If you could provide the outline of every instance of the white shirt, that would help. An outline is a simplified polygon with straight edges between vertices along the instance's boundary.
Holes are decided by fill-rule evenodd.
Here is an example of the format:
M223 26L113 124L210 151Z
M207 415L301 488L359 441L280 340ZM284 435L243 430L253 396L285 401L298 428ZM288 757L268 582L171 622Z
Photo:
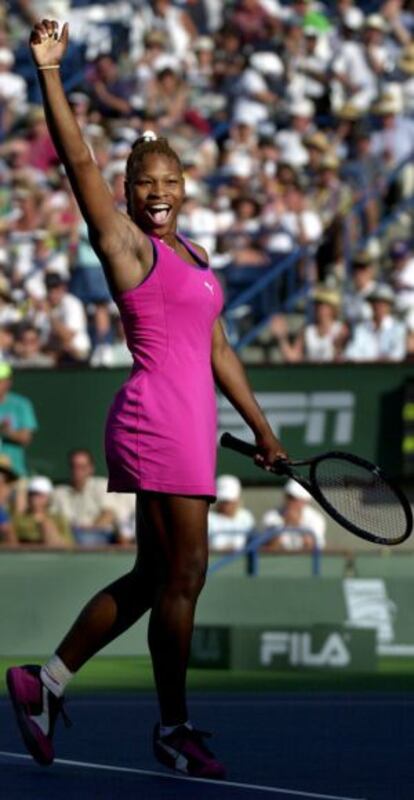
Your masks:
M395 306L398 312L405 314L414 309L414 258L410 258L401 269L393 268L391 275L391 279L396 296Z
M52 498L52 505L53 511L60 514L66 518L71 525L80 526L91 526L102 511L109 510L113 510L113 502L107 491L107 482L106 478L100 477L90 477L87 481L83 490L79 491L68 485L57 486L54 490Z
M336 353L335 343L342 329L342 323L336 319L332 324L330 331L322 335L320 334L316 325L312 324L307 325L304 330L304 347L305 357L307 361L316 362L331 362L335 359Z
M344 294L342 306L342 313L345 320L351 324L355 324L372 318L372 307L367 298L375 286L376 282L372 279L364 289L359 290L355 288L351 288Z
M26 81L19 75L12 72L5 72L0 74L0 99L3 99L11 105L15 109L19 111L20 113L25 110L27 103L27 88Z
M255 520L253 515L248 509L240 508L232 518L213 510L208 512L208 529L209 545L210 549L219 551L230 550L238 550L243 548L247 541L249 533L255 528Z
M356 326L351 340L345 350L345 358L354 361L374 361L381 360L400 361L404 359L406 354L406 340L407 330L405 324L390 315L384 319L379 328L375 327L372 321L361 322Z
M298 528L308 531L314 535L317 546L321 549L325 548L326 542L325 534L326 528L326 521L322 514L316 509L308 505L304 504ZM279 541L284 550L298 550L302 548L303 544L303 536L293 531L287 531L280 534ZM274 528L280 528L284 526L284 520L281 512L275 509L266 512L262 519L262 527L266 530Z
M68 293L64 295L60 303L51 309L50 313L50 317L60 322L74 333L72 344L77 351L87 357L90 350L90 339L87 330L87 321L84 307L80 300L74 295Z

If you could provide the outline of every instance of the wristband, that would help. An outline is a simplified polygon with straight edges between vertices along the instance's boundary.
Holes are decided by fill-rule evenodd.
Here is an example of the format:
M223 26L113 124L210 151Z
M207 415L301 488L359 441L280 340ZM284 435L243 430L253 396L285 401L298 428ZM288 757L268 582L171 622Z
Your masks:
M55 69L60 69L60 65L47 65L43 66L39 66L38 65L37 70L40 71Z

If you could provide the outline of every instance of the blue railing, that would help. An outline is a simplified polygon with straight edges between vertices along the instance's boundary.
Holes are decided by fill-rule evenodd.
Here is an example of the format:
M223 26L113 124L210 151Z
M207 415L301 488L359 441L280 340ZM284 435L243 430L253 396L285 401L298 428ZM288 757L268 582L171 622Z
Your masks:
M294 249L290 254L272 266L265 268L262 275L250 286L242 291L227 304L225 311L225 316L228 333L234 349L239 350L253 341L268 322L273 313L280 311L288 312L293 310L297 302L308 294L309 286L307 279L300 285L295 285L293 268L299 260L309 256L309 249L304 247ZM240 306L249 305L267 288L274 283L281 282L286 276L290 276L290 290L286 299L280 302L279 308L273 308L272 312L267 314L258 322L250 326L246 333L238 338L235 322L232 312ZM246 269L240 266L240 270Z
M253 531L249 536L248 540L245 547L233 552L227 553L210 565L208 570L208 574L213 574L225 568L240 559L245 559L245 570L247 575L254 577L259 574L260 557L267 551L260 550L264 545L285 533L294 533L303 537L308 537L312 538L313 546L310 552L312 575L316 577L320 575L321 565L321 551L313 531L303 528L299 529L292 527L281 527L262 532ZM286 552L290 553L295 551L280 551L280 553ZM302 554L304 551L298 551Z

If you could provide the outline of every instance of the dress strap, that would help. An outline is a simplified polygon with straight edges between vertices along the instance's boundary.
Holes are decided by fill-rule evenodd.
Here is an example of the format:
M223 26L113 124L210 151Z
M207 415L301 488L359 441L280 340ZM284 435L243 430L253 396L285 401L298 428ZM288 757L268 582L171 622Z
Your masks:
M202 267L209 268L209 262L203 258L196 250L190 241L185 237L181 234L176 233L176 239L180 242Z

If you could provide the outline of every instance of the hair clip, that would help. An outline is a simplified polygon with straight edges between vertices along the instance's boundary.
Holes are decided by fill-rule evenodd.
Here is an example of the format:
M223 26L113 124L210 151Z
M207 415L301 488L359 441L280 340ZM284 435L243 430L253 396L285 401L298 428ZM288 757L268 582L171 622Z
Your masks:
M148 130L142 134L141 140L146 141L144 142L151 141L155 141L157 140L157 136L154 131Z

